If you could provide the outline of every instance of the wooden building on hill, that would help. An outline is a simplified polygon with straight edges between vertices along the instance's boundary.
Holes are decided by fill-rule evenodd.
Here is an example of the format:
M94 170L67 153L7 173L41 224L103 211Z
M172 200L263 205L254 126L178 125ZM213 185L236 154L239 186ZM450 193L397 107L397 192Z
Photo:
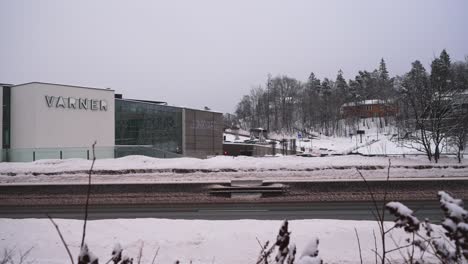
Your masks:
M350 118L354 117L365 118L380 117L391 116L395 116L398 112L398 106L394 102L382 100L375 99L373 100L367 100L356 102L347 103L342 106L340 110L343 118Z

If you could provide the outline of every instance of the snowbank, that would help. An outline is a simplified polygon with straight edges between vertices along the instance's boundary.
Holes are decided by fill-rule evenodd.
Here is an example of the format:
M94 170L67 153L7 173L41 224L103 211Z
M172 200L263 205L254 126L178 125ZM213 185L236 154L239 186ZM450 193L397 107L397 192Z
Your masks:
M359 179L356 169L360 169L367 178L385 178L387 174L388 158L382 157L365 157L358 155L350 155L346 156L332 156L317 158L291 156L271 157L240 157L220 156L203 160L192 158L160 159L141 156L131 156L115 159L100 159L95 162L93 182L176 182L189 181L206 182L229 181L235 178L290 181L305 180L344 179ZM0 183L26 183L69 182L74 183L87 181L87 173L91 165L91 161L80 159L69 159L67 160L42 160L26 163L0 163ZM438 164L429 163L425 158L419 158L392 158L391 178L400 178L425 177L433 178L448 177L468 177L468 165L456 163L455 159L443 160Z
M194 264L207 263L227 264L254 263L260 251L256 237L263 243L268 240L274 241L282 221L239 220L233 221L144 219L117 219L115 220L97 220L89 221L88 226L87 239L90 250L99 257L102 263L110 258L114 244L118 242L122 244L124 251L123 255L137 256L140 246L144 243L142 263L150 263L158 247L160 247L156 263L173 263L177 258L183 263L189 263L191 259ZM359 263L359 253L354 228L358 230L364 263L373 263L374 255L371 251L374 247L372 229L378 234L377 223L370 221L310 220L297 220L289 222L289 228L292 232L291 237L291 242L296 244L299 257L307 243L314 237L318 237L320 241L319 248L319 256L327 263ZM14 248L23 252L32 247L30 259L37 263L60 264L68 261L68 257L52 224L46 219L0 219L0 248ZM64 220L58 219L57 222L75 257L79 250L81 235L82 221L76 220ZM394 239L402 244L407 235L400 230L395 230ZM397 260L402 258L399 253L395 252L390 257ZM387 246L392 249L394 245L390 239ZM389 228L394 224L389 222Z

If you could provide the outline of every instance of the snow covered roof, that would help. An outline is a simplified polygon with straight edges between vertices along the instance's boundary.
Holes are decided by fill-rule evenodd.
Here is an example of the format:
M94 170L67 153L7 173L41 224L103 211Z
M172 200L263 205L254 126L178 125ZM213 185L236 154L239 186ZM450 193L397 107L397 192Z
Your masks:
M356 102L345 103L342 107L352 106L361 105L373 105L382 104L391 103L391 101L389 99L388 101L377 99L373 99L369 100L366 100L360 101L356 103Z
M253 132L267 132L267 130L263 128L259 127L260 128L251 128L250 131Z

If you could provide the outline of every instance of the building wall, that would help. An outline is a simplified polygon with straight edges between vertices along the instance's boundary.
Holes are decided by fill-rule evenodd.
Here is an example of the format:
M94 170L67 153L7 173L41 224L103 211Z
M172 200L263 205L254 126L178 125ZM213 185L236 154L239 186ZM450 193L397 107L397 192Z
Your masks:
M97 147L113 146L115 141L114 116L114 90L108 90L40 83L30 83L11 87L11 149L34 148L55 148L88 147L97 140ZM56 101L52 101L51 107L47 102L46 96L79 98L103 100L107 103L107 111L84 109L75 109L68 107L68 103L65 99L65 107L57 106Z
M341 109L345 118L354 117L367 118L374 117L395 116L398 112L398 108L393 104L368 104L364 105L350 106L345 106Z
M221 113L220 113L189 109L184 109L183 113L184 131L184 145L183 154L189 156L203 158L214 155L222 155L223 151L223 118Z
M3 148L3 86L0 85L0 149L2 149L1 151L0 152L0 161L4 161L4 151L2 148Z

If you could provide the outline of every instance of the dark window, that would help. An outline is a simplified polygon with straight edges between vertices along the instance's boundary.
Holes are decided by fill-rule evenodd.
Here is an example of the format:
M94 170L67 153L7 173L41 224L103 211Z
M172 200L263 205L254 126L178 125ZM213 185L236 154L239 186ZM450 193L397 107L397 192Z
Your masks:
M115 102L115 145L151 145L159 149L175 153L182 148L182 109L155 104L142 102L122 100L117 99Z
M10 148L11 126L11 87L3 87L3 100L2 104L3 110L3 117L2 115L3 121L3 128L2 149L6 149Z

